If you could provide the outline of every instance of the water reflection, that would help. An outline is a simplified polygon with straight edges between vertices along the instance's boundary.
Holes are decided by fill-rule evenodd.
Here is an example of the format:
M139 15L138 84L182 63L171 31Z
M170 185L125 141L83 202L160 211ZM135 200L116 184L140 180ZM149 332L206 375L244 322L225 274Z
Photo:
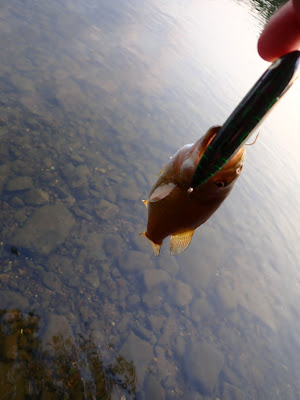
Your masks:
M115 3L104 1L13 1L2 6L0 18L1 65L0 142L0 190L1 236L0 249L1 361L3 388L13 395L13 390L37 397L44 390L49 398L59 396L98 397L152 399L295 399L299 392L299 312L296 305L299 297L299 189L297 139L298 112L292 90L275 111L278 119L264 125L257 144L247 151L244 170L234 191L221 208L196 235L186 254L172 259L165 247L159 259L154 259L148 246L138 234L145 229L146 216L142 199L147 195L158 171L171 154L187 142L194 142L213 124L222 123L266 66L256 54L258 28L246 3L242 6L233 2L201 2L163 1Z

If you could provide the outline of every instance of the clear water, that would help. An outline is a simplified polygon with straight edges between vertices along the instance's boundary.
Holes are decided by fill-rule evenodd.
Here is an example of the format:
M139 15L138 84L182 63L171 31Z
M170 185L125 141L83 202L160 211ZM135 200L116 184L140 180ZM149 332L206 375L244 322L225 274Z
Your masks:
M255 146L249 147L243 172L231 195L213 217L197 231L188 250L182 256L170 257L166 240L160 257L154 258L149 244L139 235L146 227L146 211L142 203L163 164L182 145L196 141L212 124L221 124L268 65L257 57L256 43L265 19L277 4L259 4L229 0L192 2L187 3L180 0L110 2L105 0L25 1L12 0L1 5L0 122L0 213L1 217L0 282L0 399L233 399L299 399L300 314L298 305L300 293L299 250L300 197L299 158L299 81L290 91L260 128L260 136Z

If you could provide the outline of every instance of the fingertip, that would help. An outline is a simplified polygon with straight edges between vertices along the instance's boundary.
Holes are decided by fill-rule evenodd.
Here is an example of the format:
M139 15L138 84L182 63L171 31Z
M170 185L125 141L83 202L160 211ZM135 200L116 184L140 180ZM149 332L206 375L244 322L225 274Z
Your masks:
M271 17L260 36L258 41L257 48L259 54L265 61L273 61L277 58L300 47L300 24L291 0L283 6Z

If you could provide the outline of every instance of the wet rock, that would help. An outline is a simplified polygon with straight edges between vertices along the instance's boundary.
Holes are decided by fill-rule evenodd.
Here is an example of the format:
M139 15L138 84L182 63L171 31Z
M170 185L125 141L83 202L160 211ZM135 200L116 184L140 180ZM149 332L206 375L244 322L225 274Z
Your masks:
M21 176L23 177L18 177L10 180L8 181L6 186L6 190L10 192L17 191L27 190L33 188L33 182L31 177L29 176Z
M104 200L101 200L99 204L96 206L95 211L98 217L104 220L108 220L114 217L118 214L119 210L118 206L117 206L114 204L103 199Z
M52 272L48 272L44 271L42 274L42 279L43 283L47 288L56 292L58 292L61 290L62 286L61 280L60 279L56 273Z
M143 271L146 267L150 268L152 267L153 269L153 264L149 258L141 252L132 250L130 250L122 256L119 257L119 266L120 270L130 272L139 272Z
M222 352L215 348L212 344L205 342L198 342L196 343L190 343L187 350L187 356L185 359L185 371L188 378L192 383L201 388L204 394L211 394L218 381L219 374L224 364L224 356Z
M225 382L224 385L222 400L242 400L246 399L246 397L242 390L230 384Z
M148 291L155 287L165 284L171 279L168 273L162 270L155 269L151 268L152 269L146 269L144 272L144 283L147 291Z
M18 293L10 290L1 290L0 293L0 299L1 309L7 309L7 310L15 308L22 310L27 308L29 307L29 303L27 299L25 297Z
M25 193L24 198L25 203L31 205L37 205L35 206L47 204L49 201L49 197L48 193L40 189L32 189Z
M28 250L37 252L43 255L47 255L58 246L63 243L74 224L75 220L73 216L66 207L61 204L49 205L44 206L35 212L27 221L24 226L20 228L12 239L11 242L14 246L28 249Z
M176 306L181 307L183 307L189 304L192 300L193 296L193 292L190 286L185 283L180 281L175 281L177 282L173 285L169 287L169 294L171 297Z
M145 400L155 400L153 399L160 400L164 400L165 398L165 392L163 388L156 378L152 375L148 375L145 380L144 388L145 396Z
M153 350L151 345L145 341L141 339L131 332L123 345L120 350L120 354L123 355L128 362L132 360L134 364L135 371L137 379L137 390L140 390L142 388L145 376L147 370L149 365L153 358Z

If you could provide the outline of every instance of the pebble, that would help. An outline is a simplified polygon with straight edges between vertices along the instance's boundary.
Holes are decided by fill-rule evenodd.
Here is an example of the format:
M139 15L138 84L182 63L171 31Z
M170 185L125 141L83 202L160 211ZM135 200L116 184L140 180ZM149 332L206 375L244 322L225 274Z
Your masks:
M86 274L84 278L86 282L87 282L95 289L96 289L100 286L100 282L97 271L93 271L91 272Z
M61 290L62 286L61 280L60 279L57 275L56 273L49 271L51 272L44 271L42 274L42 279L43 283L47 288L56 292L58 292Z
M24 248L30 251L39 253L43 255L47 255L64 242L71 229L75 223L75 219L65 206L61 204L55 205L46 205L37 210L27 221L24 226L19 229L11 240L11 244L19 248Z

